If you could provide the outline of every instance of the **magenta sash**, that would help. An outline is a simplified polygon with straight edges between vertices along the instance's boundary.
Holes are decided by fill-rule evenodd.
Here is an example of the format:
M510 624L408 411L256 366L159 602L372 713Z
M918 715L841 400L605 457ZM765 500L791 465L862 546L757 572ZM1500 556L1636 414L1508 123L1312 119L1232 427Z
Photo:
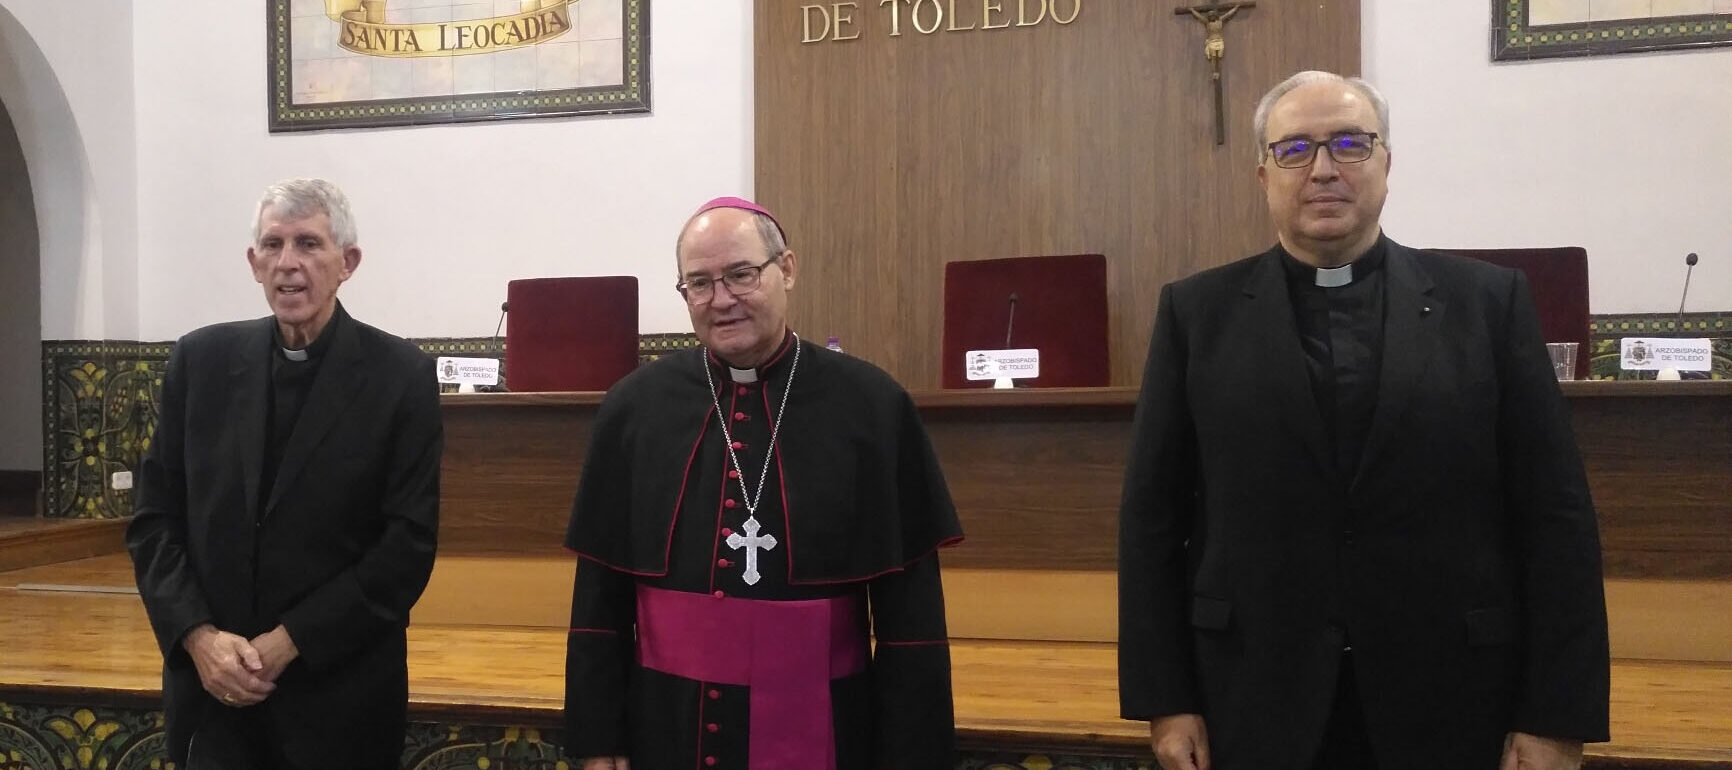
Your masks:
M658 589L639 585L637 591L638 658L642 666L686 679L750 687L749 770L832 770L836 767L829 681L864 671L869 663L866 620L861 597L794 601L755 600Z

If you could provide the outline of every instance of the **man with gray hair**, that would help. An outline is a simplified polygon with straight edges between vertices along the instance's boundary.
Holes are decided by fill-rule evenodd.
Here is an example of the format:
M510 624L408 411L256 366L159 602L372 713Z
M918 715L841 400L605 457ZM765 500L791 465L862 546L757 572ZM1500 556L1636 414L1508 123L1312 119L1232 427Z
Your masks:
M1583 742L1608 739L1609 656L1596 518L1566 407L1550 365L1526 281L1520 272L1397 244L1379 227L1391 161L1387 103L1369 84L1327 73L1304 71L1272 89L1256 110L1258 169L1278 243L1264 253L1171 283L1162 291L1137 410L1120 517L1120 683L1122 716L1151 722L1151 747L1165 770L1562 770L1580 767Z
M139 590L164 657L163 687L170 759L190 770L276 768L398 768L403 750L407 700L406 629L410 609L429 580L436 543L442 427L433 362L414 345L348 317L336 294L362 261L354 223L344 194L328 181L295 179L270 186L254 211L253 245L246 251L253 277L264 289L271 316L199 328L177 341L164 376L158 426L138 474L135 515L126 532Z

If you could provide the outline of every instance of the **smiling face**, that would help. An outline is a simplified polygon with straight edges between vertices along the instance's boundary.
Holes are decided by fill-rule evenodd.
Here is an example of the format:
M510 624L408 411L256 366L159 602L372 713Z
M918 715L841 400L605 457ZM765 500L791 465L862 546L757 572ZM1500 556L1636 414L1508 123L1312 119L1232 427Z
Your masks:
M260 211L258 242L246 253L254 278L263 288L286 345L292 349L303 349L318 336L335 312L338 287L349 279L360 262L361 252L357 246L340 247L333 236L328 215L322 212L296 219L283 219L274 206L267 206Z
M714 280L713 293L703 302L687 305L696 337L716 355L734 366L757 367L777 351L785 335L788 294L795 286L796 260L792 251L784 251L779 255L770 255L752 212L732 208L715 208L692 219L679 243L678 264L682 281L704 278ZM737 294L720 279L723 275L737 269L764 265L756 287Z
M1356 163L1339 163L1321 147L1308 167L1279 168L1267 152L1257 171L1281 244L1297 258L1322 268L1346 263L1370 248L1380 233L1379 218L1387 196L1387 181L1392 159L1387 147L1377 142L1369 159ZM1321 143L1344 133L1384 133L1372 101L1348 83L1322 82L1300 86L1279 99L1269 112L1265 142L1305 138Z

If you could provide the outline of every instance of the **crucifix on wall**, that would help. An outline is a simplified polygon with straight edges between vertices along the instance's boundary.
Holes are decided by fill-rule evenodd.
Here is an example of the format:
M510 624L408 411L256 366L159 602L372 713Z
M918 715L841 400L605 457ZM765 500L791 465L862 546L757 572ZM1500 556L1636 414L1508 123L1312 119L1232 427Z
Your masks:
M1175 15L1190 15L1205 26L1205 55L1210 64L1214 95L1215 135L1217 146L1225 143L1225 124L1222 67L1225 51L1224 29L1226 24L1239 10L1255 7L1256 2L1224 2L1197 6L1181 7L1175 10Z

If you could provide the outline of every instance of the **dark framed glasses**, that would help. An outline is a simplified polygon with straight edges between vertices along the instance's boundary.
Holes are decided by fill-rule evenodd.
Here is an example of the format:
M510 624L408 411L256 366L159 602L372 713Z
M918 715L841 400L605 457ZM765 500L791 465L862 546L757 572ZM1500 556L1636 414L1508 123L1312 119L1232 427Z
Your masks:
M735 296L750 293L760 286L763 269L778 262L781 255L773 256L758 264L737 267L727 271L715 278L700 276L679 282L674 286L691 305L701 305L711 300L714 295L716 283L722 283Z
M1335 163L1348 164L1364 162L1371 157L1379 134L1366 132L1339 133L1322 141L1306 138L1286 139L1268 144L1267 149L1270 157L1278 167L1291 169L1309 167L1313 162L1320 147L1324 148Z

